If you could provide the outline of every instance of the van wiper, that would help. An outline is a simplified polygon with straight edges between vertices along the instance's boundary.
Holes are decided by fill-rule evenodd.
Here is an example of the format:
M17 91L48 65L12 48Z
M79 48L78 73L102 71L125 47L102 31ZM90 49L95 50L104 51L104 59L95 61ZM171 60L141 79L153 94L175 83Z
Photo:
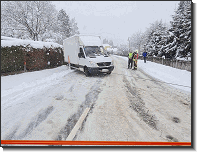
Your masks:
M107 54L103 54L104 57L108 57L108 55Z

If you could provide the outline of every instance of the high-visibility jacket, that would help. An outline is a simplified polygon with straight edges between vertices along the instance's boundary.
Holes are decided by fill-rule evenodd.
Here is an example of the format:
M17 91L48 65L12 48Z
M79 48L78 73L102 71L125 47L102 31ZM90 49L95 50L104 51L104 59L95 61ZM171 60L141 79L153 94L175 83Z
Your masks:
M138 53L135 53L133 59L133 61L137 61L138 57Z
M133 54L134 53L129 53L129 59L131 59Z

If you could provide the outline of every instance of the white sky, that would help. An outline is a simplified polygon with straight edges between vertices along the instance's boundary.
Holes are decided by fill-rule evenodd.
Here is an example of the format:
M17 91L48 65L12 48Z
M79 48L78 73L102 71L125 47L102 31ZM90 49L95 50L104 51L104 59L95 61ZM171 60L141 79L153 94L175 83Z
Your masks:
M142 31L143 32L149 27L151 23L153 23L157 20L161 20L161 18L163 22L169 23L172 19L171 15L174 15L174 10L178 5L179 1L53 1L52 3L56 5L57 10L64 9L71 18L75 18L79 28L80 34L92 34L101 35L103 38L112 39L115 45L120 43L127 44L128 37L134 33L138 31Z

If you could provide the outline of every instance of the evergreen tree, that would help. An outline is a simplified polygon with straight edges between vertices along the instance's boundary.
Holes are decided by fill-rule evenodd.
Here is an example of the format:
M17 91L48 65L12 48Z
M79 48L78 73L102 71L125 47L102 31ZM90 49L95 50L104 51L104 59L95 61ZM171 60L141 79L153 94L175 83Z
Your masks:
M112 39L111 41L110 39L109 44L110 46L114 47Z
M177 39L176 37L172 32L168 31L166 38L166 42L162 49L163 49L164 54L162 55L165 55L166 58L172 58L176 55L177 45Z
M109 44L108 40L106 38L104 39L103 40L103 44Z
M181 56L186 57L186 56L190 56L191 52L191 3L190 1L186 1L184 6L184 11L182 12L183 14L183 27L182 27L183 29L179 39L180 39L180 47L181 53L180 51Z
M165 26L162 22L162 19L158 24L156 30L153 35L155 36L155 45L154 43L155 47L155 55L159 57L163 56L164 54L163 48L165 45L166 41L167 29L166 24Z
M80 34L79 31L79 29L75 20L75 18L73 18L73 20L72 18L70 22L71 30L71 36L75 35L76 34Z
M57 23L58 21L59 32L60 32L62 36L62 40L63 39L67 38L71 36L71 30L70 21L69 17L63 9L61 9L58 14L58 18L56 19L58 19Z
M189 1L181 1L176 11L175 10L175 15L173 15L173 21L171 21L171 27L169 30L170 35L168 37L165 50L166 54L168 52L171 56L172 57L183 57L190 56L191 52L191 2Z
M151 40L152 37L154 32L154 28L153 30L151 27L149 29L148 27L144 34L144 42L145 40L144 46L144 50L146 50L149 56L152 56L153 54L153 50L152 52L153 48L152 49L153 46Z
M159 21L154 22L156 23L151 24L150 28L147 29L144 35L145 45L144 49L147 51L150 56L162 56L164 53L164 46L166 42L166 34L167 30L166 26L162 23L162 19L159 23Z

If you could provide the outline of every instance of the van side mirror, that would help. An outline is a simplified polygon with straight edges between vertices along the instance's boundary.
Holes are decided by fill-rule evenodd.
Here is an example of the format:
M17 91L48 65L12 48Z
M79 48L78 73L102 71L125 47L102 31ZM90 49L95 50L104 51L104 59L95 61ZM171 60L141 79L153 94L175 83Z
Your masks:
M81 58L85 58L84 54L80 52L79 54L78 52L78 57Z
M81 53L78 53L78 57L81 58Z

